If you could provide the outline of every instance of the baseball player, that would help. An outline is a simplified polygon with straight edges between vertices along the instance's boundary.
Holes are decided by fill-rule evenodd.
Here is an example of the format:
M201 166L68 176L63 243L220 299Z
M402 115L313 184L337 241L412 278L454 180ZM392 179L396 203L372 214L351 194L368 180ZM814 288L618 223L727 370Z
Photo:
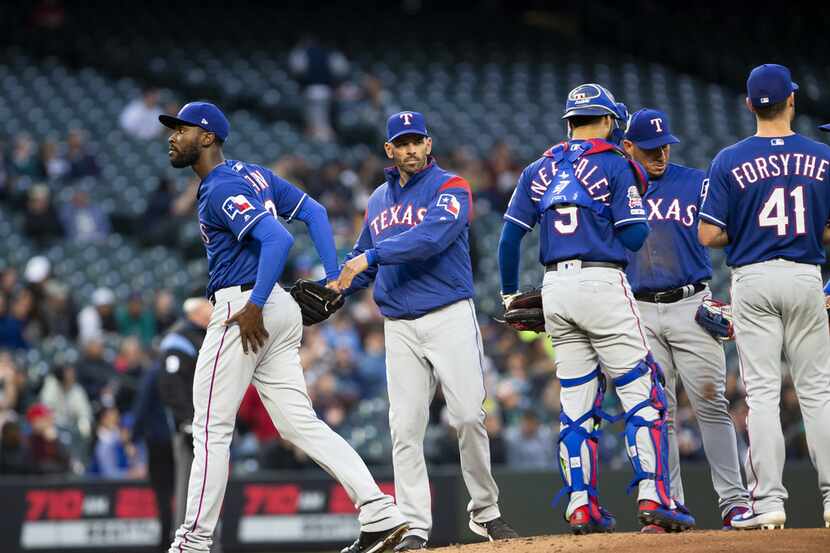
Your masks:
M642 109L631 116L623 144L626 153L645 168L649 180L644 194L651 231L643 247L637 253L629 252L626 273L639 307L648 342L655 359L664 371L668 404L669 461L673 497L684 503L678 448L675 431L677 375L681 379L697 417L725 529L730 528L731 517L748 510L748 493L743 485L738 457L736 434L725 397L725 355L721 343L693 320L703 300L711 296L707 283L713 275L708 251L697 241L697 223L705 172L669 162L671 145L680 142L671 132L667 115L654 109Z
M177 531L169 552L208 551L227 484L230 443L236 415L247 386L253 381L280 435L304 451L344 486L353 503L359 508L360 536L344 553L375 553L397 544L407 527L392 498L380 491L362 460L347 442L316 417L309 400L298 353L302 331L300 307L277 283L294 239L276 219L278 214L289 222L297 218L305 223L330 278L338 272L335 248L325 208L292 185L261 166L223 158L223 145L229 134L229 123L217 106L203 102L186 103L176 117L160 115L159 122L175 130L169 137L169 158L175 168L191 167L201 179L197 196L200 229L207 252L209 273L207 293L215 307L196 364L193 392L194 409L193 430L194 456L190 477L185 521Z
M385 318L386 359L396 499L411 527L396 551L424 549L432 526L429 487L423 448L430 403L439 382L446 399L450 422L458 434L462 474L471 498L468 508L472 532L492 540L518 537L515 531L502 519L498 505L499 490L491 473L489 442L485 427L482 343L473 301L474 290L467 231L472 213L472 195L467 181L440 168L431 156L432 143L422 113L406 111L392 115L387 122L386 154L395 166L386 170L386 181L375 189L369 200L362 231L341 272L336 286L347 295L375 281L374 298Z
M733 528L783 528L786 518L784 503L788 496L782 482L785 450L779 415L782 347L787 358L803 418L811 460L817 469L824 506L824 522L830 521L830 381L830 342L819 265L825 262L824 244L830 240L830 147L792 132L796 86L787 67L768 63L752 69L747 82L747 107L756 115L757 134L722 150L711 163L700 216L699 239L704 246L726 248L727 262L732 268L732 304L737 348L747 397L749 446L745 469L752 501L750 511L732 518Z
M505 308L517 296L520 241L525 233L540 225L540 262L546 266L542 295L546 329L556 350L556 373L561 382L560 469L570 499L564 514L575 534L613 531L616 519L600 506L597 494L598 435L601 419L608 417L600 410L606 381L603 371L613 378L624 412L627 450L635 474L631 486L638 488L638 517L643 525L655 524L670 531L692 528L695 520L671 498L665 397L659 368L651 356L638 309L624 272L627 261L625 250L638 251L650 231L640 191L646 184L640 166L626 158L623 151L608 141L623 121L623 108L604 87L590 83L575 87L568 95L563 118L567 121L570 141L555 146L523 170L506 212L498 253Z

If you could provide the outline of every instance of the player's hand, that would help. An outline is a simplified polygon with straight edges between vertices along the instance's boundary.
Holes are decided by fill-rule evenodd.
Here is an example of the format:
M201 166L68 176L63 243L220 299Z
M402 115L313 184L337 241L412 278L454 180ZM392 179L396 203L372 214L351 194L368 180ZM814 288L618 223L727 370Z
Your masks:
M825 308L829 310L830 310L830 295L826 295L825 298Z
M329 281L326 285L326 288L333 290L339 293L341 290L338 285L336 280L331 280L333 281Z
M351 284L353 279L368 268L368 261L365 253L349 260L342 268L336 284L338 286L337 290L340 291L347 289Z
M269 335L264 326L262 314L262 308L250 302L248 302L241 310L225 321L224 325L229 326L235 323L239 325L241 340L244 354L248 354L249 346L253 353L257 353L264 345Z

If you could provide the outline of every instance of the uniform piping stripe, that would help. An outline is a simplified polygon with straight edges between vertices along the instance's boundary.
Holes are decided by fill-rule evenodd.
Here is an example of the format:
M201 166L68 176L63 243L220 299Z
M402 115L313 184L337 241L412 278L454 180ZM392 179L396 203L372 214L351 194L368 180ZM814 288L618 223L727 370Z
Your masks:
M532 230L532 227L526 223L518 219L507 214L506 215L505 213L504 218L521 226L529 230Z
M755 482L755 484L751 490L749 490L752 506L753 513L755 509L755 495L759 482L752 458L752 449L749 430L749 422L750 404L748 400L750 395L745 382L743 365L741 359L741 353L737 341L737 328L735 331L736 337L735 342L738 353L738 358L739 372L744 389L746 394L747 416L746 424L747 428L747 452L750 469L752 471Z
M723 228L727 227L726 223L706 213L700 211L699 215L700 217L708 220L714 223Z
M308 196L305 192L299 201L286 220L287 222L291 222L299 209L304 202L307 197Z
M475 340L476 346L479 356L480 372L482 376L482 385L484 389L484 393L485 401L487 394L486 387L484 384L484 374L483 353L481 349L481 337L479 328L474 309L472 305L472 300L468 298L467 302L474 325L475 333Z
M182 544L187 542L187 535L193 532L197 526L201 513L205 491L207 478L208 462L208 448L209 426L210 412L212 400L212 395L217 367L226 335L229 328L230 327L226 326L221 339L214 362L212 372L210 384L205 425L205 458L203 474L203 479L197 513L193 524L189 531L184 533L179 544L179 552L182 553ZM227 304L227 319L231 314L230 301Z
M269 212L263 211L254 217L240 232L237 238L240 242L247 232L253 225L256 222L261 218Z
M647 351L649 350L642 328L640 319L634 306L632 299L629 295L627 290L622 271L619 276L621 285L623 289L624 294L629 303L629 305L637 323L637 327L642 339L643 345Z
M633 218L628 218L617 221L614 224L615 227L618 226L622 224L626 224L636 222L647 222L647 219L644 217L637 217Z

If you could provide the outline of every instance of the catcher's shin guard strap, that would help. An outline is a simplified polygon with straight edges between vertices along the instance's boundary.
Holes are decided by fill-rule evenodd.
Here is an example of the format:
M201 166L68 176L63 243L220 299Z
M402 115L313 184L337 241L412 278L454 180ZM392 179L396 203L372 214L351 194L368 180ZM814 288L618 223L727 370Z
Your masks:
M644 479L654 480L656 492L661 503L668 508L672 506L668 452L667 402L663 387L660 368L650 355L625 375L613 380L618 387L628 384L649 373L651 380L651 389L649 398L637 404L624 414L625 426L624 431L629 458L635 475L627 489L628 494ZM647 428L653 450L655 469L653 473L643 469L637 444L637 434L640 428ZM656 410L659 416L654 420L647 420L637 414L645 407L650 407Z
M597 378L599 382L596 395L591 409L576 419L571 419L562 411L560 415L560 421L563 426L558 439L560 460L559 471L564 484L551 504L555 507L564 495L583 491L587 492L590 505L597 505L598 453L598 441L601 434L600 426L603 419L609 418L601 409L606 388L605 378L598 366L596 370L582 377L560 380L562 388L573 388L588 383ZM582 449L583 443L587 448L589 466L587 471L588 477L587 482L583 464ZM589 419L594 420L590 431L582 426ZM566 455L561 451L564 444Z

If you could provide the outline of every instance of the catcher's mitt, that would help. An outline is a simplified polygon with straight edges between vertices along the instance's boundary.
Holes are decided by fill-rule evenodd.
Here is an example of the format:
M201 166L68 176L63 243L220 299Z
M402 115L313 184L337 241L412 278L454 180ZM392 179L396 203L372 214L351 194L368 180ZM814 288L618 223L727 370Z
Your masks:
M722 341L726 341L734 339L734 328L732 320L731 305L725 303L715 299L707 298L701 303L695 315L695 320L700 325L715 338Z
M344 305L344 299L341 294L317 282L299 279L288 290L300 307L304 326L309 326L325 320Z
M545 319L542 304L542 300L541 289L538 288L513 296L507 305L506 310L501 321L515 329L521 331L545 332Z

